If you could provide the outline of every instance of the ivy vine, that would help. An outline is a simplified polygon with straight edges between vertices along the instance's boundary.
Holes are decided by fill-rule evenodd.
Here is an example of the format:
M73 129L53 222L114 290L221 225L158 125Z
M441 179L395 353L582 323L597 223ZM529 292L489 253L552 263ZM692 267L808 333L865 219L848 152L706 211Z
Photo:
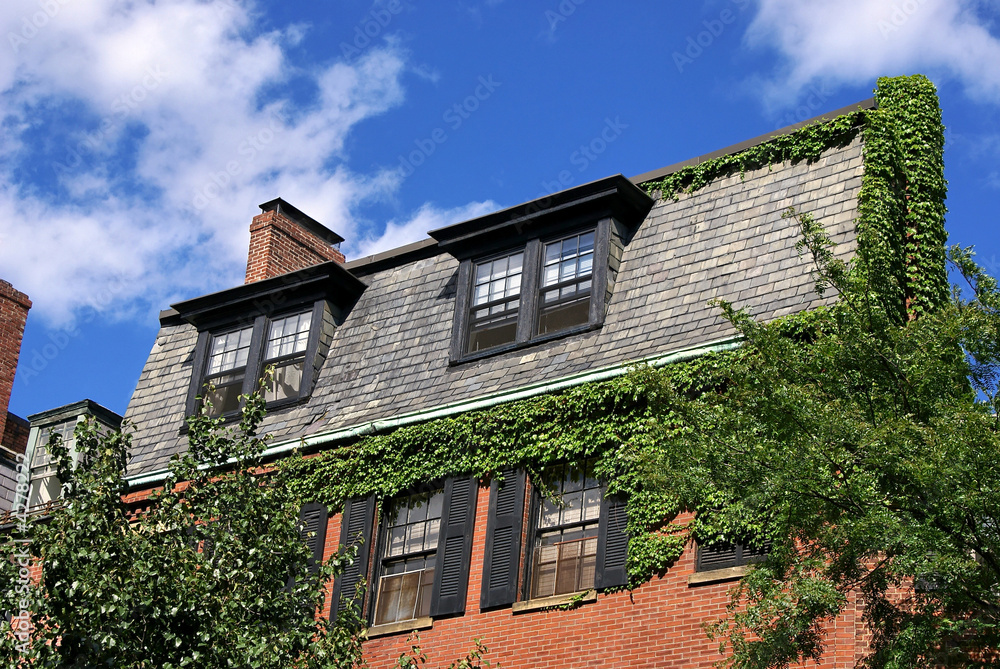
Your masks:
M680 510L672 495L648 487L638 465L644 452L667 448L671 430L680 429L664 399L665 389L694 395L723 387L742 360L739 348L657 368L641 366L617 378L367 436L309 457L290 457L279 464L291 493L301 500L317 500L339 510L348 498L371 495L383 501L423 483L467 473L487 479L508 468L522 468L536 478L547 465L567 461L576 464L594 458L597 472L612 493L623 493L628 499L630 588L664 572L681 555L693 528L677 521ZM858 254L852 270L869 280L872 292L899 305L900 318L931 308L948 297L943 253L944 225L943 130L934 86L920 76L878 80L877 109L852 112L822 124L813 124L746 150L688 167L644 186L651 193L676 200L681 193L692 193L717 178L781 163L818 160L825 151L848 145L863 131L864 176L858 199ZM819 319L819 312L804 312L781 319L786 336L807 340Z

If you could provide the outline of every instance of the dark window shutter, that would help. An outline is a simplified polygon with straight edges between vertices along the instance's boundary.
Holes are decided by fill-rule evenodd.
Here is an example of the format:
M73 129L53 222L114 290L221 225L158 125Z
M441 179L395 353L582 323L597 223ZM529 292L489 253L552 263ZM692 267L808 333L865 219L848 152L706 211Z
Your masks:
M765 560L770 550L770 542L766 542L760 547L742 543L720 543L710 546L699 545L697 556L696 571L709 571L747 565Z
M470 565L478 489L476 477L449 478L445 483L443 510L430 612L432 616L452 615L464 612Z
M316 502L305 503L301 508L299 516L300 533L303 541L310 550L312 555L309 564L309 572L314 575L319 571L323 558L326 536L328 513L326 506Z
M709 546L705 545L699 545L698 549L696 571L707 571L735 567L738 563L738 545L727 543L721 543Z
M342 518L342 528L340 542L342 546L351 545L360 539L361 543L354 561L335 581L331 609L331 618L335 618L341 607L341 597L351 601L360 615L362 600L355 597L357 585L366 577L372 542L372 531L374 522L375 504L374 496L349 500L346 504Z
M525 472L509 469L501 472L504 482L494 479L491 485L482 586L481 605L482 609L509 605L516 601L518 572L521 549L522 524L525 500Z
M595 587L599 589L626 586L628 578L627 567L627 551L628 545L626 504L625 500L612 496L605 496L602 501L598 538L596 578Z

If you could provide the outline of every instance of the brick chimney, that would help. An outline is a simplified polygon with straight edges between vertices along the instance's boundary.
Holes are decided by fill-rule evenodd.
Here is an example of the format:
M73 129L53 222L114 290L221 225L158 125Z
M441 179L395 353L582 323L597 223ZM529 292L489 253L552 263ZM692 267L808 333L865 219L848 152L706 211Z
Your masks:
M28 312L32 304L26 295L17 290L8 282L0 279L0 445L14 452L23 453L27 440L26 422L13 414L8 414L8 409L25 326Z
M343 238L281 199L281 197L259 205L263 212L253 218L250 228L251 234L245 283L251 283L332 260L342 263L346 260L338 248Z

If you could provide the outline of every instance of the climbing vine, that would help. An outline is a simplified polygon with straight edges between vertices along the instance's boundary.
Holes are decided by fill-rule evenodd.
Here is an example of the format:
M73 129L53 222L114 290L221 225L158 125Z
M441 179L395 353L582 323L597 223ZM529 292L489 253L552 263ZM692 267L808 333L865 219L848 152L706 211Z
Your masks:
M680 510L673 496L648 486L639 466L644 454L669 447L670 435L683 428L666 400L671 392L694 396L723 388L731 375L744 368L744 351L736 349L656 368L640 366L620 377L364 437L308 458L292 457L279 465L293 494L299 498L317 500L339 510L350 497L372 495L384 500L425 482L468 473L487 479L508 468L522 468L535 478L548 464L596 459L596 471L614 493L622 493L628 498L630 586L636 585L667 569L680 556L693 528L677 521ZM900 318L932 308L948 296L943 254L944 228L943 132L934 86L923 76L879 80L877 109L856 111L821 124L810 125L741 152L707 161L645 184L647 191L675 201L683 193L692 193L717 178L786 162L817 161L825 151L849 144L863 132L865 170L858 199L857 255L851 271L868 283L870 292L897 306ZM824 311L814 310L781 319L783 334L798 341L809 341Z

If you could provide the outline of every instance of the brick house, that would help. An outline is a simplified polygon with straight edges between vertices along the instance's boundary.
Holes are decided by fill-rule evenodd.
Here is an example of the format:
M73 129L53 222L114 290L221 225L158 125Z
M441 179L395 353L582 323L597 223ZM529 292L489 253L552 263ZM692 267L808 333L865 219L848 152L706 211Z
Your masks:
M0 513L10 511L14 503L18 461L23 458L27 447L29 427L28 421L8 411L27 316L32 304L28 296L17 290L8 281L0 280Z
M724 298L768 320L814 308L835 298L815 295L810 262L795 250L800 231L781 213L790 207L815 215L846 257L857 251L856 222L865 169L864 133L851 131L811 161L781 162L717 177L676 199L653 197L640 186L687 168L748 151L799 130L876 107L872 99L757 139L630 179L616 175L431 232L424 241L347 263L338 249L342 238L280 198L264 203L252 223L245 285L181 302L160 314L161 327L125 416L136 425L129 475L135 501L162 483L170 458L185 449L184 418L201 409L222 416L239 410L239 395L252 389L267 365L276 369L266 391L269 412L261 429L273 437L268 455L277 461L295 450L310 455L346 448L362 438L624 375L635 364L663 365L738 346L734 333L708 301ZM335 584L322 616L354 603L370 623L365 655L372 667L389 667L408 646L408 633L417 630L433 667L464 655L476 637L490 645L489 659L506 667L562 667L709 666L719 658L717 645L706 638L701 626L725 613L729 589L761 552L738 543L706 551L691 543L667 570L628 590L627 500L611 497L587 460L546 466L547 481L537 481L517 467L482 478L466 472L402 491L389 500L370 495L351 498L338 508L310 502L302 507L315 555L329 556L359 535L364 538L357 561ZM852 667L862 649L861 614L844 616L831 626L826 664ZM369 584L359 598L350 600L359 582ZM561 501L540 495L541 484Z

